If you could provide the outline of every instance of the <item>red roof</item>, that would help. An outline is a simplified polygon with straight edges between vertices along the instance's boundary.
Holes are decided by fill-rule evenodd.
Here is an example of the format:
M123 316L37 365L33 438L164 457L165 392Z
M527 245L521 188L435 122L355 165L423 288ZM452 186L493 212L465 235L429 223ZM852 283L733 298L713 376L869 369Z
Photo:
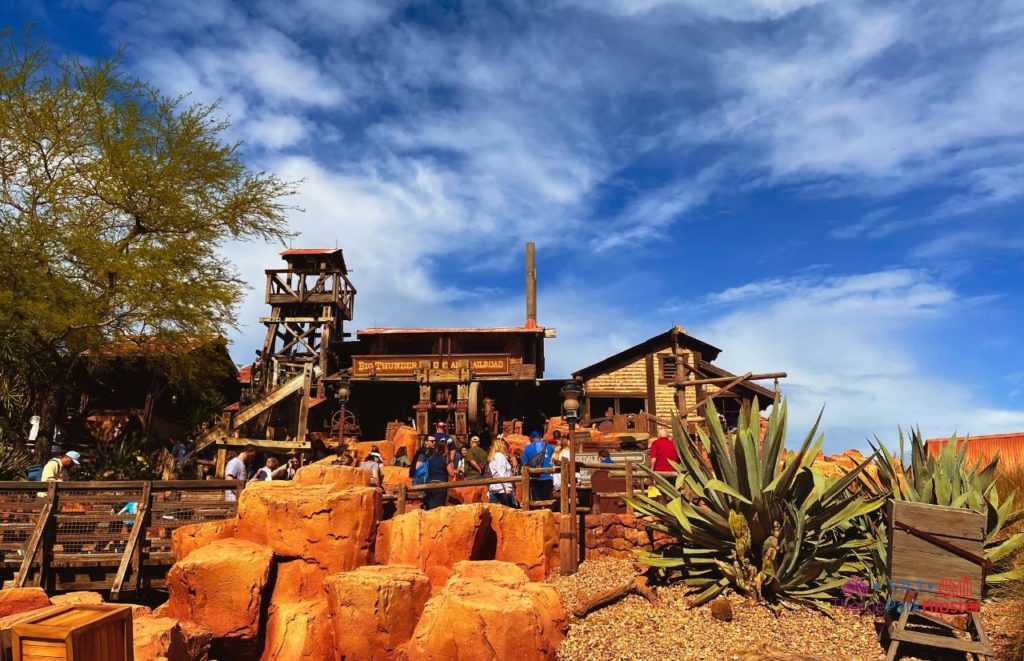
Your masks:
M1024 432L1014 432L1010 433L972 436L965 438L958 438L957 445L958 449L964 442L968 443L965 461L970 465L980 459L982 467L988 464L998 453L1000 458L1000 466L1004 469L1024 468ZM926 440L927 453L931 456L937 456L942 449L949 442L949 438L935 438Z
M543 334L545 331L544 327L502 327L480 328L396 328L375 327L356 331L356 336L367 335L388 335L411 334L498 334L521 333L536 333Z
M302 248L298 249L287 249L278 253L282 256L311 255L328 255L341 252L340 248L331 249L329 248Z
M240 367L238 371L238 381L241 383L251 383L252 379L252 365L251 364Z

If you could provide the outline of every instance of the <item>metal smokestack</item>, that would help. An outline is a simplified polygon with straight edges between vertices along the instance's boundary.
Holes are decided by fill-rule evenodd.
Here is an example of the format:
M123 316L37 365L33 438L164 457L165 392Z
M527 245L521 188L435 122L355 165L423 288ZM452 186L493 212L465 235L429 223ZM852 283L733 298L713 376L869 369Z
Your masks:
M526 243L526 328L537 328L537 288L535 258L535 246L533 242Z

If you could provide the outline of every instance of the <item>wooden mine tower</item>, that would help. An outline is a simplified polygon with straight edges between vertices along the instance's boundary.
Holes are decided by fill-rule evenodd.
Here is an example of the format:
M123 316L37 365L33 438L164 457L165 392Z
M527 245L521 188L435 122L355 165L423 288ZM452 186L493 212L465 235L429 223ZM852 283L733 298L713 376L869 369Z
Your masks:
M270 316L259 319L267 326L265 341L251 369L251 385L239 403L225 410L220 425L197 441L196 452L215 443L218 448L218 475L222 474L226 448L252 444L266 449L301 450L308 449L307 430L310 406L323 402L328 395L327 377L339 370L337 346L345 337L343 322L352 320L356 290L348 278L348 272L341 249L289 249L280 253L287 263L286 268L266 269L265 301L271 308Z

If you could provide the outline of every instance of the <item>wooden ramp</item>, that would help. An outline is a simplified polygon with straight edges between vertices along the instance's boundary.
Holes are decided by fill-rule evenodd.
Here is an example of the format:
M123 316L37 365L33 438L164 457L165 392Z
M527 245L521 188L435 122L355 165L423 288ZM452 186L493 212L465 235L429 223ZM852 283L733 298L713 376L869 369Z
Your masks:
M64 482L0 482L0 579L5 587L40 586L51 592L73 590L109 591L111 600L117 600L125 593L163 586L167 570L173 563L170 534L180 526L234 517L240 481L200 481Z

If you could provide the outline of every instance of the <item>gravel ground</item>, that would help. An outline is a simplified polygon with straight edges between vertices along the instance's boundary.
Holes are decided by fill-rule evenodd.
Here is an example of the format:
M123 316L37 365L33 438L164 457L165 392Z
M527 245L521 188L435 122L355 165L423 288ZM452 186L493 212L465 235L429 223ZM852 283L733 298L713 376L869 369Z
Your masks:
M688 610L683 585L658 588L661 604L655 608L640 596L630 595L581 619L572 618L568 635L559 652L559 659L584 661L674 659L694 660L769 659L883 660L886 656L878 640L875 617L837 610L834 619L810 610L784 611L777 619L767 608L744 604L742 598L731 596L735 620L726 624L712 618L708 607ZM623 582L632 574L632 560L603 560L585 562L576 576L552 578L570 614L576 603L576 593L591 594ZM1021 618L1020 604L991 600L985 604L982 614L990 640L997 652L997 659L1011 659L1006 650L1012 625ZM944 661L965 659L963 654L943 654L933 650L901 646L902 660ZM774 656L785 652L791 656Z

